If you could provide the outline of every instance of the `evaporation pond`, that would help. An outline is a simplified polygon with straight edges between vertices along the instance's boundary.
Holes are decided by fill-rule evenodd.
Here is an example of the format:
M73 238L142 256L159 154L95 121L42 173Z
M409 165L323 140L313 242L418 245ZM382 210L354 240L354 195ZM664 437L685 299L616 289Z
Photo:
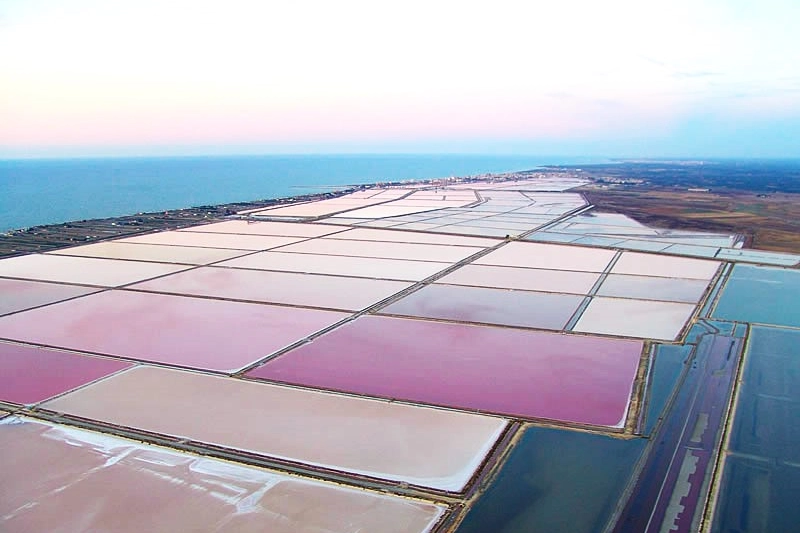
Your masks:
M382 397L395 398L531 418L541 418L619 428L624 423L642 348L641 341L607 339L543 332L385 317L366 316L349 323L266 363L247 374L253 377Z
M695 305L683 303L598 297L594 297L575 326L573 331L654 339L671 341L677 337L694 311Z
M185 272L131 286L132 289L238 300L351 310L360 310L378 302L410 286L407 282L368 279L351 277L329 276L284 272L273 272L230 268L202 267Z
M774 460L800 463L800 407L800 330L753 326L750 336L743 381L741 386L730 446L731 451L763 457Z
M677 278L708 280L713 278L717 271L720 264L719 262L700 259L631 252L624 252L612 269L610 273Z
M723 473L712 531L722 533L734 531L762 532L795 531L800 520L800 508L797 504L800 499L800 455L797 444L800 440L800 331L795 330L753 325L749 339L742 382L734 415L734 421Z
M765 324L800 327L800 271L768 267L760 267L737 264L729 278L713 314L715 318Z
M0 400L20 404L33 404L62 393L131 366L126 362L31 346L0 342Z
M200 247L242 250L264 250L301 241L303 237L293 237L262 235L177 231L163 231L165 232L154 233L121 239L114 242L155 244L181 246Z
M78 286L26 280L4 279L0 277L0 315L19 311L96 292L101 289Z
M650 435L662 414L668 400L680 378L686 362L691 355L693 349L692 345L657 345L654 350L651 364L644 433Z
M558 330L562 330L583 300L583 296L571 294L562 294L477 287L471 287L444 285L429 285L399 300L383 309L382 313L468 322Z
M526 268L468 264L439 279L437 283L446 284L500 288L574 294L587 294L598 280L599 274L595 273Z
M319 238L298 243L283 247L279 250L286 252L339 255L346 256L417 260L422 261L432 261L455 262L466 258L484 249L481 247L455 246L383 241L371 241L349 240L330 238Z
M528 533L537 531L550 532L591 533L602 531L614 510L647 440L639 438L617 438L566 430L535 427L528 429L513 450L493 483L471 509L456 533Z
M371 241L402 242L424 244L434 244L458 246L467 246L490 247L495 245L499 242L490 239L469 237L460 237L431 233L363 228L358 228L345 231L332 237L336 239Z
M227 372L237 370L338 321L347 318L347 314L323 310L308 309L117 290L99 293L15 314L0 317L0 337L15 340L141 360Z
M170 533L191 531L297 533L378 531L394 533L422 533L429 530L444 511L440 505L355 489L179 452L66 426L12 417L0 421L0 469L3 473L3 486L0 490L0 530L8 532L83 531L126 533Z
M233 258L248 253L247 251L212 248L125 243L111 241L67 248L50 253L50 254L114 259L121 259L173 263L198 264L207 264Z
M317 254L269 252L257 253L227 261L218 265L238 268L349 276L357 277L419 281L450 267L449 263L422 261L411 261L399 259L373 258Z
M758 533L795 532L800 521L800 468L796 464L776 463L735 455L731 455L726 458L713 524L710 532L715 533L728 533L737 532Z
M282 222L274 222L243 220L231 220L222 222L190 227L179 231L184 232L219 233L278 236L285 237L318 237L341 231L341 228L313 224Z
M614 251L601 249L540 243L518 242L512 242L476 260L474 264L565 270L592 272L602 272L614 256Z
M0 260L0 276L14 277L35 280L114 287L160 276L187 269L187 266L173 265L144 262L43 254L30 254Z
M611 297L691 303L697 303L704 293L708 285L708 281L693 279L683 279L643 276L616 274L611 274L606 277L598 291L597 295Z
M505 429L507 421L501 418L354 397L163 368L139 366L45 403L42 408L103 422L234 449L275 459L448 491L462 491Z

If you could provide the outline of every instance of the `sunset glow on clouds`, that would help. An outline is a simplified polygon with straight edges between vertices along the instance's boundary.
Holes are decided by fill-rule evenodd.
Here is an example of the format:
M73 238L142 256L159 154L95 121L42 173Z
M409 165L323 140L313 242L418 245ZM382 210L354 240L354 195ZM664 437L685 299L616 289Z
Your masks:
M0 0L0 156L160 153L330 151L457 151L630 155L699 155L800 156L792 147L800 144L800 38L793 25L800 17L800 4L794 0L686 0L651 2L629 0L538 2L407 1L400 3L354 1L233 2L119 2Z

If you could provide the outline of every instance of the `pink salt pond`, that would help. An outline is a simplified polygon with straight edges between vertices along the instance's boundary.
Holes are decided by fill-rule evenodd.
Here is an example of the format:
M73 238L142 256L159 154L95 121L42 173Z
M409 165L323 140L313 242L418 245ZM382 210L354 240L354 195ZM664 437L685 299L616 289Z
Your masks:
M157 233L148 234L120 239L115 242L200 247L242 250L264 250L304 240L303 237L292 237L265 235L247 234L219 233L179 231L165 231Z
M389 314L442 319L446 320L559 330L563 329L582 301L584 296L568 294L561 294L476 287L468 287L444 285L429 285L403 298L383 309L382 313Z
M156 433L189 438L193 440L307 465L449 491L461 491L482 463L508 422L501 418L355 397L164 368L138 366L46 403L43 408L81 417Z
M274 272L228 268L202 267L197 269L132 286L133 289L251 301L350 310L358 310L376 303L410 286L407 282L376 280L348 277L315 275L285 272Z
M716 261L681 257L675 257L625 251L614 266L611 272L615 274L625 274L707 280L712 279L718 270L720 263Z
M30 254L0 260L0 276L45 281L114 287L153 278L187 269L189 266L161 264L147 262L114 260L110 259L44 254Z
M4 279L0 277L0 315L19 311L96 292L100 289L54 283L25 280Z
M20 404L34 404L129 367L131 363L36 347L0 342L0 400Z
M542 243L521 242L517 241L508 244L476 260L475 264L517 267L592 272L603 272L615 255L613 250Z
M263 532L278 533L355 533L359 531L379 531L387 533L421 533L430 530L445 510L441 505L351 488L187 454L74 428L13 417L0 422L0 469L3 473L3 483L0 487L0 530L7 532L60 531L113 531L117 533L165 533L209 531L247 533Z
M218 266L248 269L268 270L371 278L418 281L437 273L449 267L450 263L422 261L411 261L394 259L312 254L287 253L266 251L257 253L222 263Z
M142 244L108 241L81 246L77 246L54 251L49 253L53 255L62 255L114 259L123 259L139 261L145 261L186 264L208 264L229 259L249 253L248 251L198 247L178 246L155 244Z
M596 273L555 270L468 264L439 279L436 283L443 284L503 288L521 290L577 294L588 294L601 275Z
M400 399L526 418L539 418L599 426L620 427L624 424L642 349L642 342L499 328L382 317L366 316L345 325L275 359L248 373L251 377L380 397Z
M332 238L346 240L378 241L391 242L400 242L424 244L433 244L457 246L469 246L490 247L495 245L499 242L490 239L467 237L458 237L433 233L429 233L368 228L361 227L347 230L332 236Z
M380 241L358 241L324 237L288 245L280 248L281 252L305 253L310 254L325 254L347 256L427 261L456 262L464 259L484 249L480 247L458 246Z
M644 338L671 341L677 338L694 312L696 305L684 303L612 298L596 296L592 300L572 330L581 332Z
M223 233L255 235L263 235L297 237L317 237L341 231L341 228L329 227L313 224L282 222L272 222L241 220L231 220L222 222L196 226L180 230L182 232Z
M346 317L344 313L307 309L126 291L108 291L0 318L0 338L181 366L228 372L235 371Z

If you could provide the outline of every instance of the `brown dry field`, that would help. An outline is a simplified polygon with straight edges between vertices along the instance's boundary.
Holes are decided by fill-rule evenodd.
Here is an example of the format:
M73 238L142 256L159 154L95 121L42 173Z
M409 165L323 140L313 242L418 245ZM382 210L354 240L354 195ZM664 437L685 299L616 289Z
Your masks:
M644 224L660 228L735 233L743 234L747 239L744 247L781 252L800 253L800 194L776 193L763 197L749 192L717 190L706 192L677 191L673 188L650 186L622 186L605 189L593 184L578 189L598 210L625 214Z

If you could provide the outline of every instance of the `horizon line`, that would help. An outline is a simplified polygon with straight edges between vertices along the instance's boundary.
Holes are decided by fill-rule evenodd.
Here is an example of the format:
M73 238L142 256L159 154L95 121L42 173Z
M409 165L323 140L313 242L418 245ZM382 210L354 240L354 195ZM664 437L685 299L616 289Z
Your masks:
M310 152L275 152L253 153L232 152L228 153L168 154L146 154L68 155L38 155L0 156L1 162L49 160L115 160L152 159L210 159L219 158L308 157L477 157L512 158L568 159L604 159L612 162L707 161L800 161L800 156L719 156L685 155L676 156L664 155L660 156L588 155L573 155L514 153L469 152L451 152L447 151L437 152L386 152L382 151L346 152L308 151Z

